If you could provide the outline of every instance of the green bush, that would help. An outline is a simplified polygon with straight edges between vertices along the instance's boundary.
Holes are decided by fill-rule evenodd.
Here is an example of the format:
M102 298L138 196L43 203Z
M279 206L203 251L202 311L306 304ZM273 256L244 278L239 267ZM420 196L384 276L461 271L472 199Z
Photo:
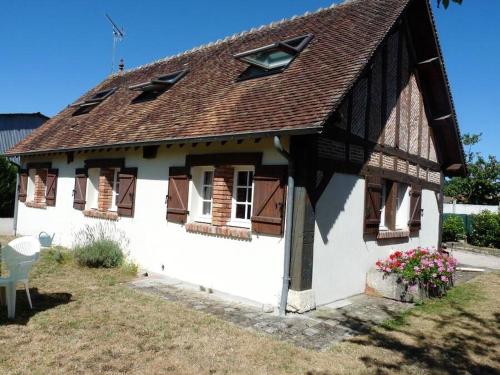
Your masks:
M80 230L75 235L75 240L73 246L75 260L82 266L112 268L121 266L124 262L125 256L123 249L127 248L128 241L124 233L120 230L112 223L105 222L92 225L87 225Z
M479 246L500 248L500 213L493 213L489 211L484 211L476 215L473 215L472 232L470 238L470 242L474 245Z
M107 268L113 268L121 266L124 260L124 256L119 243L110 239L101 239L83 246L74 247L74 256L79 265L98 268L102 267Z
M0 155L0 217L12 217L14 212L15 195L16 183L16 176L17 172L15 167L4 157Z
M451 215L446 218L443 222L443 241L448 242L456 242L465 238L465 228L463 220L460 216Z

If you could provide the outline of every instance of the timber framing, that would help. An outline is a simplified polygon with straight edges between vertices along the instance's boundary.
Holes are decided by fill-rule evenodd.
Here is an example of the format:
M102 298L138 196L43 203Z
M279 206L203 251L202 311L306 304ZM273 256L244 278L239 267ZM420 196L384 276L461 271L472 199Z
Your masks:
M248 152L243 152L241 153L227 153L205 154L192 154L186 155L186 166L190 167L197 166L208 166L213 165L217 166L226 165L253 165L257 166L262 164L262 153Z

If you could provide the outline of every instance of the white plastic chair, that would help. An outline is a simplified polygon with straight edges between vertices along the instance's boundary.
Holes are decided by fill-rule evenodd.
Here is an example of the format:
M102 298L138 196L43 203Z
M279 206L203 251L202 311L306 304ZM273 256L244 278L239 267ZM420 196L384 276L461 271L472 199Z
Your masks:
M25 288L30 308L32 308L31 296L29 292L28 277L29 272L39 256L40 250L40 244L37 238L27 236L15 239L1 249L2 259L8 270L8 277L0 277L0 287L6 287L6 299L8 311L8 318L12 320L15 316L16 300L16 284L23 283Z

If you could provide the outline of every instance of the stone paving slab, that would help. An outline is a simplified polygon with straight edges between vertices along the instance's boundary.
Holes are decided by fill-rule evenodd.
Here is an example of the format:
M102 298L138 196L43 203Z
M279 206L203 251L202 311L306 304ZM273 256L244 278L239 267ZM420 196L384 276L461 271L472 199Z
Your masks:
M144 292L157 295L166 300L175 302L198 311L209 314L247 329L270 335L281 340L287 341L299 346L316 350L325 350L329 347L347 338L367 333L372 327L396 316L400 313L413 307L413 304L364 295L354 296L337 305L341 308L332 308L327 305L305 314L287 314L286 318L273 313L265 313L261 307L236 300L225 298L189 287L180 282L174 282L170 279L156 276L138 278L130 283L131 288ZM457 277L457 283L465 282L472 276L468 274Z

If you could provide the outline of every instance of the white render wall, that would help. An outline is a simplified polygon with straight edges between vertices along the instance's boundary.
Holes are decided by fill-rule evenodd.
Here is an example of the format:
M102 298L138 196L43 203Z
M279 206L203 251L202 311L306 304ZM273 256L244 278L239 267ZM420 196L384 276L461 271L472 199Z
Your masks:
M317 305L325 304L364 292L365 287L366 273L373 266L377 260L385 258L396 249L405 250L418 246L427 247L436 246L438 241L439 213L437 200L434 191L422 190L422 206L423 210L422 225L419 236L408 239L382 240L365 240L363 236L363 228L365 180L359 176L335 173L317 204L316 211L316 225L314 245L313 278L312 286L314 291Z
M5 235L12 236L14 233L14 218L0 218L0 235Z
M31 161L52 161L52 166L59 169L56 206L45 209L28 208L23 203L19 203L18 234L38 236L41 230L55 235L54 242L68 247L72 245L75 232L85 225L104 221L99 219L84 217L81 211L73 209L74 169L83 167L85 159L116 157L125 157L125 167L138 167L134 218L121 218L116 222L116 227L124 231L130 242L129 249L131 258L150 271L164 274L182 280L265 304L278 305L280 295L283 269L284 239L271 236L253 236L251 242L186 232L182 225L167 222L165 199L168 189L168 172L170 166L184 166L186 154L199 154L223 152L263 152L263 164L286 164L286 160L274 150L271 139L263 139L257 145L250 139L237 146L236 142L229 142L223 146L217 141L208 146L200 143L197 147L173 145L170 149L161 146L155 159L143 159L141 149L128 151L75 153L75 161L68 165L64 154L54 158L24 159L23 163Z

